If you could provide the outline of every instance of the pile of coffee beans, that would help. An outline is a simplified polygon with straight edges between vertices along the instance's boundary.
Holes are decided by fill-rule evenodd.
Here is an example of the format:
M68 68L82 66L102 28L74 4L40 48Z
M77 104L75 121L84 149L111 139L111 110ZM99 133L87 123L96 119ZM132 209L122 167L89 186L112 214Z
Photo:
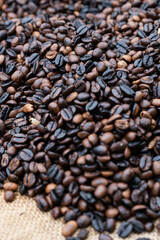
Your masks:
M146 231L150 232L154 229L153 221L160 216L160 0L63 0L59 1L49 0L0 0L0 186L5 192L5 200L9 202L13 201L18 187L20 194L35 198L38 208L43 211L51 210L52 216L56 219L63 216L66 223L61 234L68 240L78 240L87 238L88 232L85 228L92 225L95 230L101 233L99 240L111 240L110 236L103 232L114 232L117 220L124 221L118 230L118 235L123 238L127 237L131 232L140 233ZM71 237L79 227L81 229L76 237Z

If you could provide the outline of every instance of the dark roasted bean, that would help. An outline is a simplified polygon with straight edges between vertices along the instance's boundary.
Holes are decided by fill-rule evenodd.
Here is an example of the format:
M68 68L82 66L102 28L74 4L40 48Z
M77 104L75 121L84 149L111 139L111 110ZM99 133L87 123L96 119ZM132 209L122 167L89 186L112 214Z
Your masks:
M25 187L29 188L33 187L36 181L36 178L34 174L32 173L28 173L30 174L26 173L24 176L24 180L23 180Z
M137 233L142 233L144 231L144 227L143 223L137 220L131 220L130 222L133 226L133 231Z
M90 220L89 216L85 215L81 215L83 216L78 217L77 222L79 228L84 228L89 226L90 224Z
M55 59L55 64L57 67L61 67L62 66L64 61L63 56L64 55L58 54Z
M27 136L23 134L19 133L17 134L16 134L11 138L13 139L11 139L13 143L17 143L22 144L26 142L27 140Z
M87 237L89 233L90 232L86 229L81 229L78 234L77 237L78 237L83 240L87 239Z
M81 36L85 34L87 34L85 33L89 30L88 29L85 25L83 25L79 27L76 32L79 36Z
M107 218L105 226L105 230L110 233L112 233L115 229L115 222L114 218Z
M66 108L65 108L61 110L61 114L62 118L66 121L71 121L72 117L73 117L72 114L71 110L70 110Z
M101 233L104 231L104 225L102 220L98 218L96 218L91 221L92 223L93 228L97 231Z
M20 158L25 161L31 161L33 157L34 156L32 151L28 149L23 149L20 153Z
M133 229L133 225L132 224L128 222L124 222L123 225L122 223L118 230L118 235L123 238L125 238L130 235Z
M134 90L133 90L128 86L124 84L120 84L120 88L124 95L128 97L134 97L134 92L135 94Z
M151 67L153 64L153 57L152 57L148 55L144 55L143 59L143 63L145 67Z

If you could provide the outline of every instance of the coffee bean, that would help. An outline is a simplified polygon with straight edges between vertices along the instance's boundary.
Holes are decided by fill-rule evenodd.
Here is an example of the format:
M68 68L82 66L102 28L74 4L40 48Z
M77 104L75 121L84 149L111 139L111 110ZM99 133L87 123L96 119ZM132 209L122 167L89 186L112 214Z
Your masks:
M14 72L11 76L12 81L15 82L21 82L21 80L22 80L24 76L22 72L18 70Z
M17 143L22 144L26 142L27 140L27 136L23 134L19 133L17 134L16 134L12 137L11 141L14 143Z
M18 187L16 183L8 182L7 182L3 185L3 189L6 191L16 191Z
M132 224L128 222L124 222L123 225L122 223L118 230L118 232L117 232L120 237L125 238L128 236L129 236L133 229L133 225Z
M31 161L33 157L34 156L32 151L28 149L24 149L19 153L21 154L19 154L21 159L25 161Z
M81 191L80 194L81 197L87 202L91 204L94 204L96 200L95 199L92 195L92 194L84 192L85 191Z
M54 164L48 169L47 174L47 176L51 179L53 179L55 176L58 170L58 167Z
M55 64L57 67L61 67L63 65L64 61L63 55L61 54L57 54L57 55L55 59Z
M107 218L105 226L105 230L110 233L112 233L115 229L115 222L114 218Z
M153 57L152 57L148 55L144 55L143 59L143 63L145 67L151 67L153 64Z
M106 133L104 133L101 138L101 141L106 144L107 144L111 143L114 139L114 135L110 132Z
M57 122L56 121L52 122L54 121L50 121L47 125L46 127L49 132L54 132L56 130L57 126Z
M76 222L72 220L68 222L67 222L63 228L62 231L62 235L66 237L70 236L77 230L77 226L78 227Z
M90 111L88 112L93 111L97 108L98 105L98 102L96 101L90 101L86 106L86 111Z
M5 201L8 202L12 202L15 198L15 193L12 191L6 191L4 197Z
M71 220L76 220L77 216L75 211L74 210L70 210L65 214L64 218L65 222L67 222Z
M77 220L78 228L84 228L89 226L90 224L90 220L89 216L85 215L83 215L79 217L78 218Z
M3 154L2 156L1 163L1 167L7 167L9 162L9 158L7 154Z
M96 188L94 193L95 197L100 198L100 199L104 197L106 195L107 191L107 190L106 186L102 185L98 185L100 186L96 186L98 187Z
M120 88L121 90L124 95L128 97L134 97L135 92L133 91L135 90L131 90L133 89L128 86L129 85L122 84L121 83Z
M18 158L13 158L10 162L8 168L10 171L10 172L14 172L20 165L20 162Z
M95 48L93 52L93 56L97 58L100 58L102 56L103 52L100 48Z
M79 36L85 35L88 30L88 28L84 25L83 25L79 27L76 32Z
M29 188L33 187L36 181L36 178L34 174L32 173L28 173L30 174L26 173L24 176L23 182L24 182L25 187Z
M85 66L81 64L76 68L76 73L80 76L81 76L85 73L86 69L85 71Z
M99 145L93 148L93 152L98 155L105 155L106 154L108 150L106 146L102 145Z
M8 99L9 97L9 93L5 92L5 94L4 92L0 98L0 104L1 104L5 103Z
M86 229L81 229L78 234L77 237L78 237L83 240L87 239L87 237L89 233L90 232Z
M119 119L115 121L115 125L118 129L123 130L127 130L129 128L129 124L127 120L126 120Z
M91 221L92 223L93 228L97 231L101 233L104 231L104 225L101 219L97 218L96 218Z
M72 117L73 117L72 114L72 113L69 109L65 108L62 110L61 109L61 114L62 118L66 121L71 121Z
M141 221L136 220L133 220L129 222L133 225L133 231L137 233L142 233L144 229L144 227L143 223L139 222Z

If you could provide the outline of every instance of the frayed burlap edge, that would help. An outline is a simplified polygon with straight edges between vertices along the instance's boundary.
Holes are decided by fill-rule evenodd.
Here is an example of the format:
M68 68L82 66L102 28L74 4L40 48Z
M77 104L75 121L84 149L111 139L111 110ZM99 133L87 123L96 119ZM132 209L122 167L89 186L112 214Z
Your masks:
M34 200L24 196L17 195L15 201L11 203L6 203L4 200L4 192L0 190L0 240L64 240L61 234L63 225L63 219L58 220L54 220L51 215L50 212L44 213L38 209ZM160 236L156 229L151 233L144 233L140 235L133 234L125 240L135 240L140 237L146 237L152 240L160 240ZM99 234L97 233L90 226L89 231L90 229L88 240L99 240ZM117 229L111 236L112 236L114 240L122 239L117 236ZM117 223L117 227L120 225Z

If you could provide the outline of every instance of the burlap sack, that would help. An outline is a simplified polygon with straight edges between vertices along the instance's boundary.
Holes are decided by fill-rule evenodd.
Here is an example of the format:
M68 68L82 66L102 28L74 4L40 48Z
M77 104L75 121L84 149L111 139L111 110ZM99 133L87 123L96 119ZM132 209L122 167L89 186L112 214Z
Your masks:
M64 240L61 234L62 229L63 225L63 220L54 220L51 215L50 212L46 213L41 212L37 207L34 200L24 196L17 195L16 200L11 203L6 203L4 200L4 193L2 190L0 193L0 240ZM140 235L133 234L129 237L125 240L135 240L139 237L146 237L152 240L160 240L160 236L155 229L153 233L144 233ZM89 228L90 231L88 240L99 240L99 234L95 232L92 228ZM116 235L117 229L115 233L111 234L114 240L122 239ZM120 225L118 223L117 227Z

